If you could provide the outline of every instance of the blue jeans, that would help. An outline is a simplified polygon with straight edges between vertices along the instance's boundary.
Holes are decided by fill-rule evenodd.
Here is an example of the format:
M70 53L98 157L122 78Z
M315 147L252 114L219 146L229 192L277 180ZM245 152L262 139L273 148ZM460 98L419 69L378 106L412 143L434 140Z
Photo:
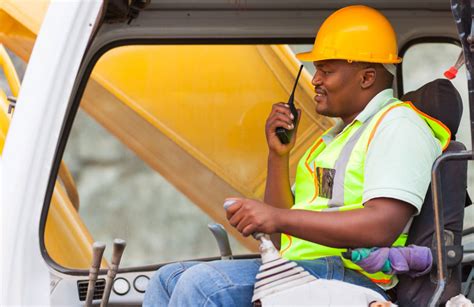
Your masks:
M209 262L179 262L163 266L157 271L150 281L144 299L143 306L233 306L251 306L255 277L261 264L261 259L251 259L247 260L221 260ZM336 256L311 260L295 261L311 274L319 278L339 280L369 288L387 297L383 290L362 274L344 267L340 258Z

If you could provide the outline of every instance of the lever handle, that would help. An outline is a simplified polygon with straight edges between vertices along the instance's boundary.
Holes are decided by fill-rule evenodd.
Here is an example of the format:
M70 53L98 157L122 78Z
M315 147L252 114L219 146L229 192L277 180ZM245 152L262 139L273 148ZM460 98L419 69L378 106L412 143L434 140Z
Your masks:
M92 246L92 262L91 266L89 270L89 281L86 298L85 305L87 307L91 306L93 299L95 290L95 286L97 279L98 275L103 254L106 247L104 243L100 242L94 242Z
M208 227L214 236L217 242L221 257L222 260L228 260L233 259L230 245L228 235L226 231L222 225L217 223L210 223L212 224L208 224Z
M106 279L106 283L100 307L107 307L108 303L115 277L117 273L119 266L124 250L126 246L126 242L121 239L116 239L114 240L112 256L110 267L108 271Z
M117 266L117 270L119 265L125 248L126 246L126 242L122 239L115 239L114 241L112 257L111 262L112 266L115 265Z

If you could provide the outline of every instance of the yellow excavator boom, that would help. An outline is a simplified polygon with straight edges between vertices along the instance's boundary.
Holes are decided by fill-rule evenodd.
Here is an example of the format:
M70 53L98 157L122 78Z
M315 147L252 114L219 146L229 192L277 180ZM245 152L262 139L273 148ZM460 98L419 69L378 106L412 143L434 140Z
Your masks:
M139 157L174 185L214 220L224 225L228 225L222 209L222 200L228 196L240 196L262 199L265 187L267 149L264 134L265 120L273 103L286 100L290 93L300 64L288 45L220 45L204 46L194 45L182 46L159 45L155 46L129 46L115 48L104 54L95 66L81 102L81 107L94 119L118 138ZM7 27L0 29L0 41L21 58L27 61L44 12L47 6L43 0L31 7L21 1L5 0L0 8L0 23ZM290 167L293 173L299 159L315 139L319 135L333 124L332 120L315 114L312 98L314 94L310 75L305 70L300 80L295 99L296 104L304 113L299 126L297 143L290 158ZM90 260L89 254L81 249L89 249L91 238L76 212L70 208L79 207L79 198L69 175L59 172L63 186L57 186L53 203L59 203L58 213L52 205L48 223L61 214L68 222L57 227L71 227L75 229L65 240L83 240L76 257L86 256L87 267ZM58 260L67 248L52 246L62 239L58 235L46 232L47 252L55 251ZM233 228L229 227L228 231L251 250L256 250L256 243L253 239L240 236Z

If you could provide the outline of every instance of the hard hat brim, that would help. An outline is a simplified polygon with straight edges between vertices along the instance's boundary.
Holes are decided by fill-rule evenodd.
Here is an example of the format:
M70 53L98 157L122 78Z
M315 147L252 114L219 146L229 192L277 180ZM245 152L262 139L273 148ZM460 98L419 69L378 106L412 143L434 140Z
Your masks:
M301 61L310 62L308 61L314 62L312 61L316 61L312 59L317 58L311 53L313 52L303 52L305 53L300 53L296 54L297 59L299 59Z
M343 60L359 62L379 63L382 64L397 64L402 62L402 58L398 57L394 59L376 59L378 58L367 59L366 57L356 58L348 58L343 56L339 57L327 57L315 55L313 52L303 52L305 53L300 53L296 54L297 59L304 62L310 62L328 60Z

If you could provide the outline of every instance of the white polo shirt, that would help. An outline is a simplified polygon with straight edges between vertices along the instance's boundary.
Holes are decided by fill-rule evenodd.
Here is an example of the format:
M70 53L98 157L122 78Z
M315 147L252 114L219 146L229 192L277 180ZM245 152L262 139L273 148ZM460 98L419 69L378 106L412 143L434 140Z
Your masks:
M365 185L363 195L363 202L379 197L386 197L398 199L411 204L417 209L416 215L420 212L431 178L431 171L433 163L442 152L440 143L426 123L417 113L408 108L395 108L388 113L380 124L368 149L365 166ZM379 93L382 99L373 99L371 103L386 100L385 96L393 96L393 90L386 90Z
M416 215L420 212L431 178L431 168L436 158L442 153L440 143L434 136L432 131L416 112L407 107L395 108L388 112L379 125L369 146L365 162L363 199L363 203L375 198L392 198L404 201L416 207ZM364 122L369 119L386 105L393 101L393 89L386 89L377 94L354 120ZM325 142L329 142L346 128L342 120L338 120L336 124L323 138Z

